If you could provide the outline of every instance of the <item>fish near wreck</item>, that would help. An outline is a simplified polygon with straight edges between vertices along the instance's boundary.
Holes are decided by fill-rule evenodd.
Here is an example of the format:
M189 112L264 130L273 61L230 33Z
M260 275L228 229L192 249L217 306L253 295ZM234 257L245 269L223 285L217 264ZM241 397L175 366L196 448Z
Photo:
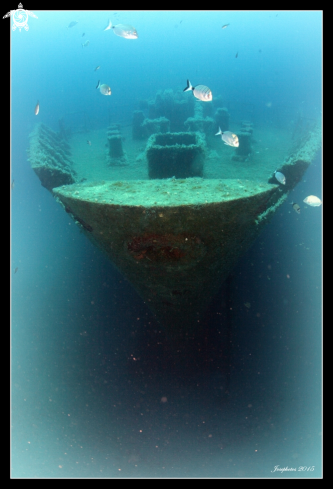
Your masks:
M274 175L277 181L282 184L285 185L286 183L286 178L284 174L280 172L276 171L274 171Z
M322 201L317 197L313 195L311 195L307 197L302 201L306 204L313 207L318 207L322 205Z
M191 84L189 80L187 80L187 86L182 90L185 92L191 90L193 91L193 95L199 100L206 102L212 101L212 93L210 89L206 86L202 85L198 85L194 87Z
M230 131L228 131L222 132L220 127L219 126L219 131L214 135L221 135L221 138L224 142L224 144L233 147L239 147L239 141L238 136Z

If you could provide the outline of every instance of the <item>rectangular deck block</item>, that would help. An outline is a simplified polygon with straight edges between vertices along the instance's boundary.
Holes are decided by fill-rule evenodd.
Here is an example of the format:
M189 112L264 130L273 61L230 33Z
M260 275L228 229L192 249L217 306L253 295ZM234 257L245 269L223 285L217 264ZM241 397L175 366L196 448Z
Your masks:
M180 133L164 133L152 134L148 140L146 149L146 153L148 161L149 178L153 179L172 178L173 176L177 178L202 177L205 152L205 142L204 135L192 132L182 132Z

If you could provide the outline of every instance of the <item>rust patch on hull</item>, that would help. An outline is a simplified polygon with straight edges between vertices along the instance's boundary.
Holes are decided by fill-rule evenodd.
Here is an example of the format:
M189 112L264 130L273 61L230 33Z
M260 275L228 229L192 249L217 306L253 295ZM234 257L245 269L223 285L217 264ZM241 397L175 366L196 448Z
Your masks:
M127 243L127 251L137 260L146 259L150 261L160 263L177 264L200 259L206 253L206 247L200 237L184 233L176 235L170 234L152 234L147 233L137 236L133 236Z

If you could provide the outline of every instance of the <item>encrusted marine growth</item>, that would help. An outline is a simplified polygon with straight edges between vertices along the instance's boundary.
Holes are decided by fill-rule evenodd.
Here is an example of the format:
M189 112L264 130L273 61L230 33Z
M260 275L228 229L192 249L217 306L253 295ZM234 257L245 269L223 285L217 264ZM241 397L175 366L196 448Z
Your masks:
M200 238L187 233L183 233L178 235L174 235L170 233L160 234L144 233L146 234L131 237L127 244L128 249L132 256L137 260L147 259L151 262L168 264L169 263L177 263L181 258L183 263L187 262L189 263L194 259L201 257L204 252L204 246Z
M229 128L229 113L226 107L218 107L216 111L214 116L215 122L216 127L220 127L223 131L227 131Z
M237 134L239 141L239 145L236 149L236 153L232 158L232 160L239 161L244 161L248 157L251 152L251 137L252 137L251 133L243 131L238 131Z
M216 127L220 127L224 130L228 130L229 120L229 114L227 109L223 107L223 103L221 97L216 97L216 100L208 104L199 103L194 97L186 97L183 91L179 90L174 92L171 88L166 90L157 92L154 100L139 100L139 110L133 112L133 130L132 128L133 139L142 139L149 136L154 133L163 132L180 132L184 130L184 124L187 131L203 132L207 135L213 133ZM162 125L160 121L166 119L169 121L168 126Z
M207 105L211 106L211 104L203 104L197 103L195 106L194 117L189 117L184 123L187 131L199 132L204 133L208 135L212 133L214 129L214 120L210 117L204 115L204 107Z
M241 130L237 132L238 140L239 138L239 147L236 148L235 155L232 156L232 160L237 161L245 161L248 157L252 151L251 142L252 141L253 125L250 121L242 121Z
M238 180L187 178L183 179L160 180L91 182L55 189L54 193L78 224L84 234L104 251L114 264L133 285L164 327L170 339L176 343L184 341L197 335L203 323L204 314L211 300L239 258L248 248L270 217L269 209L282 200L279 186L247 181L240 185ZM162 139L169 134L159 134Z
M199 133L184 132L180 133L153 134L149 139L146 148L146 154L148 161L149 178L185 178L203 175L203 167L205 151L205 141L204 136Z
M170 122L167 118L163 117L161 117L157 119L151 119L145 118L142 124L141 123L142 132L146 138L153 134L158 133L165 133L170 131Z
M212 118L208 117L203 118L189 117L184 123L186 130L190 132L201 132L206 134L207 135L212 133L214 129L214 122Z
M322 132L321 123L317 122L308 132L306 138L299 140L297 144L292 149L290 153L279 167L279 171L285 175L286 179L286 183L284 186L285 191L289 191L299 183L303 177L305 172L313 160L320 149L321 145ZM272 176L268 181L268 183L275 183L276 179L273 173Z
M120 124L111 124L107 130L108 148L108 161L111 166L118 166L127 164L127 158L122 146L122 139L120 131Z
M132 132L132 136L133 140L137 140L144 139L144 132L142 126L142 124L145 118L144 113L142 110L137 110L133 112Z
M206 178L187 178L202 175L205 150L205 134L200 132L158 133L150 136L146 148L150 179L104 180L82 182L71 185L52 182L54 195L86 236L107 255L112 262L133 285L164 328L177 351L183 349L178 347L193 338L200 348L196 338L204 332L204 321L205 313L212 299L239 259L254 241L281 204L285 201L289 192L300 180L320 149L322 136L320 123L295 147L287 158L274 168L286 176L286 185L279 184L272 170L272 177L267 184L267 169L256 168L254 174L248 164L250 180ZM61 170L62 177L70 166L64 166L69 157L68 148L55 132L38 125L31 136L30 161L44 184L42 170L49 171L48 176ZM252 125L244 122L241 132L234 128L241 142L241 133L250 138ZM110 136L119 133L119 127L110 128ZM51 167L43 159L55 159Z
M182 91L175 92L171 89L167 89L163 91L158 91L154 100L148 102L148 115L149 119L155 119L161 117L166 117L170 122L170 130L173 132L182 131L184 127L183 124L186 119L194 115L194 102L193 97L185 97Z
M55 132L44 124L38 123L30 135L30 146L27 151L29 156L28 160L40 180L42 185L50 191L54 188L59 186L72 184L76 182L76 173L73 169L73 163L71 159L71 153L69 144L60 133Z

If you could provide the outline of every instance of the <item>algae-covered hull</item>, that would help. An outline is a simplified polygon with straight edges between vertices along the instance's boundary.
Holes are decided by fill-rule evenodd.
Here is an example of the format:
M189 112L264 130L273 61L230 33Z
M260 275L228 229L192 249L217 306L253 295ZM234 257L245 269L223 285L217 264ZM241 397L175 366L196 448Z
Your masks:
M130 281L156 315L170 337L179 339L188 336L194 336L199 328L203 313L214 295L237 261L257 236L266 219L285 198L277 185L235 180L207 180L194 178L181 180L172 179L168 180L115 182L110 181L63 186L53 190L55 195L82 228L89 238L103 250L126 278Z
M177 341L187 337L195 337L202 323L203 314L218 289L240 257L259 234L261 228L302 178L321 146L321 125L317 124L298 141L284 160L271 166L270 158L275 158L275 152L257 162L254 155L246 155L247 151L251 151L252 123L244 121L240 132L250 140L245 154L230 160L237 170L237 176L243 171L242 179L208 177L212 172L211 158L217 157L210 149L212 141L207 142L204 132L151 134L144 151L135 160L121 151L121 139L118 125L110 127L108 132L109 154L90 153L92 141L84 141L85 152L80 146L80 158L72 161L69 145L64 138L42 124L37 125L30 136L29 161L44 187L52 192L89 238L102 250L133 285L152 310L171 338ZM196 115L197 130L207 128L213 120ZM283 172L286 180L285 185L278 183L273 170ZM225 165L227 154L218 162L227 174L231 167ZM145 179L133 178L146 167ZM101 173L113 179L95 182ZM148 124L161 124L161 119L155 119ZM85 157L86 165L79 163ZM202 107L196 104L197 111Z

